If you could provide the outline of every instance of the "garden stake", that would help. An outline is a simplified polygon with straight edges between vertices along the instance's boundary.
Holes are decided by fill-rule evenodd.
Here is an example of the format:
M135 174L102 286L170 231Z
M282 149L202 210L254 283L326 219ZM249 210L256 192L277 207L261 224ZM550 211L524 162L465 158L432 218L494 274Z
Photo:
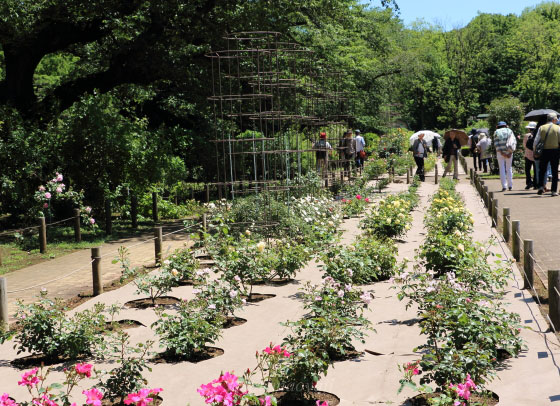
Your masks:
M438 184L438 166L436 161L435 170L435 184Z
M75 241L79 243L80 241L81 243L81 227L80 229L81 224L80 219L81 221L81 213L80 209L75 208L77 209L74 209L74 227Z
M47 247L46 225L46 222L44 217L39 217L39 232L40 252L42 254L46 253Z
M93 296L97 296L103 293L103 288L101 270L101 257L100 253L101 247L96 247L91 249L92 266L93 288Z
M533 240L524 240L524 284L523 289L529 289L532 287L534 279L534 264L532 255L533 253Z
M553 329L556 330L560 329L560 298L558 293L560 292L560 270L548 270L548 292L549 312L550 320L553 325Z
M154 239L155 251L155 261L156 265L161 265L162 261L162 227L155 227L154 230L154 235L156 238Z

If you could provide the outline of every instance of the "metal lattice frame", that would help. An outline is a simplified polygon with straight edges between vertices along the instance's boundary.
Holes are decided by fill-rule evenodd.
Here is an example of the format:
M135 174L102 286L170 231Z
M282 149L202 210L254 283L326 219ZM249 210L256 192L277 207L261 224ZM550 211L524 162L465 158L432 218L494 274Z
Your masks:
M303 162L314 168L315 155L313 148L321 127L329 127L329 143L336 149L349 119L347 112L350 96L339 88L343 76L342 72L329 72L314 66L313 51L302 47L297 43L281 41L282 35L277 32L260 31L235 33L224 38L228 49L213 52L207 55L212 60L213 84L213 95L208 99L213 103L215 129L214 138L218 178L216 183L221 199L223 190L226 197L234 198L238 195L263 191L274 191L287 192L296 187L292 179L303 174ZM344 165L344 160L334 158L322 174L327 184ZM242 139L239 134L250 135Z

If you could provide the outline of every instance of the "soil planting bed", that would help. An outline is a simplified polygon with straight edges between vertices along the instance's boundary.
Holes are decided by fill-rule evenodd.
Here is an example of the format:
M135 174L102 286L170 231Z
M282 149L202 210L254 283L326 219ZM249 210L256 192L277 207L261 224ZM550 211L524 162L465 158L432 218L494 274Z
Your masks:
M144 309L156 306L168 306L178 304L182 300L175 297L167 296L163 296L156 299L154 304L150 298L143 298L130 301L125 303L125 307L132 308L140 309Z
M287 393L284 391L277 391L270 393L277 398L277 406L315 406L319 400L322 403L326 401L329 406L335 406L339 404L340 400L337 396L333 394L328 392L318 391L314 391L307 394L307 399L294 399L291 397L286 397Z
M255 303L268 299L272 298L276 296L275 294L267 294L253 293L248 297L246 296L242 296L250 303Z
M242 318L230 316L229 315L224 323L222 328L226 329L244 324L248 321L247 320Z
M346 350L345 354L337 354L330 356L330 360L334 362L338 362L350 360L357 359L363 356L364 355L364 351L358 351L354 349L350 350Z
M205 347L205 349L197 352L192 356L188 358L183 358L179 357L174 354L165 353L161 353L154 357L150 361L157 364L173 364L183 362L188 362L195 363L217 357L224 354L224 350L220 348L214 347Z
M24 369L41 366L41 365L48 366L70 362L76 362L83 361L83 359L71 359L67 357L48 357L42 354L34 354L32 355L26 356L19 358L14 359L11 363L11 365L19 369Z
M499 404L499 396L492 392L487 392L484 397L479 394L473 393L469 399L469 403L478 403L485 406L493 406ZM407 405L414 406L429 406L428 399L436 397L439 395L436 393L432 393L430 394L421 394L416 396L412 398L407 400Z
M101 401L101 405L104 406L124 406L124 403L119 402L118 400L112 401L108 399L102 399ZM158 406L162 404L163 400L161 397L157 396L151 401L149 403L150 406Z
M120 320L106 323L106 328L108 332L126 330L134 328L146 326L140 322L135 320L123 319L124 320Z

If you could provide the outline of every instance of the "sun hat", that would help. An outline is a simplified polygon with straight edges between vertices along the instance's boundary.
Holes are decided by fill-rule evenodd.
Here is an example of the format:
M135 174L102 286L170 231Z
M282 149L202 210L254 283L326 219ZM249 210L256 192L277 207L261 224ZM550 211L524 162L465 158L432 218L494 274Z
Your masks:
M355 132L356 134L360 134L361 133L359 129L356 129Z
M535 129L537 125L537 123L533 121L531 122L529 122L527 126L524 128L531 129Z
M557 116L556 113L551 113L553 112L547 114L548 121L549 120L556 120Z
M502 121L498 122L497 126L499 127L503 126L507 126L507 123L505 121Z

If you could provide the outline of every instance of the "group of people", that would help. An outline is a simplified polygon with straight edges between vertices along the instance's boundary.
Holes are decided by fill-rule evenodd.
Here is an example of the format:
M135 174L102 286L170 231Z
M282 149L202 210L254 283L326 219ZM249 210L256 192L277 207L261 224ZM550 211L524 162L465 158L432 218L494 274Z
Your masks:
M366 145L365 140L361 134L360 130L355 131L356 136L354 137L352 129L348 129L340 140L337 147L343 166L346 171L349 171L352 164L354 162L357 168L363 168L365 157L366 159L365 147ZM321 132L319 140L312 146L316 156L316 169L324 175L328 167L328 161L333 149L331 145L327 140L326 132Z
M558 196L558 171L560 156L560 129L558 117L555 113L548 113L546 124L538 126L536 122L531 122L525 127L528 131L525 135L523 139L526 181L526 189L538 189L539 196L549 191L546 187L547 180L550 176L552 182L550 191L552 196Z

